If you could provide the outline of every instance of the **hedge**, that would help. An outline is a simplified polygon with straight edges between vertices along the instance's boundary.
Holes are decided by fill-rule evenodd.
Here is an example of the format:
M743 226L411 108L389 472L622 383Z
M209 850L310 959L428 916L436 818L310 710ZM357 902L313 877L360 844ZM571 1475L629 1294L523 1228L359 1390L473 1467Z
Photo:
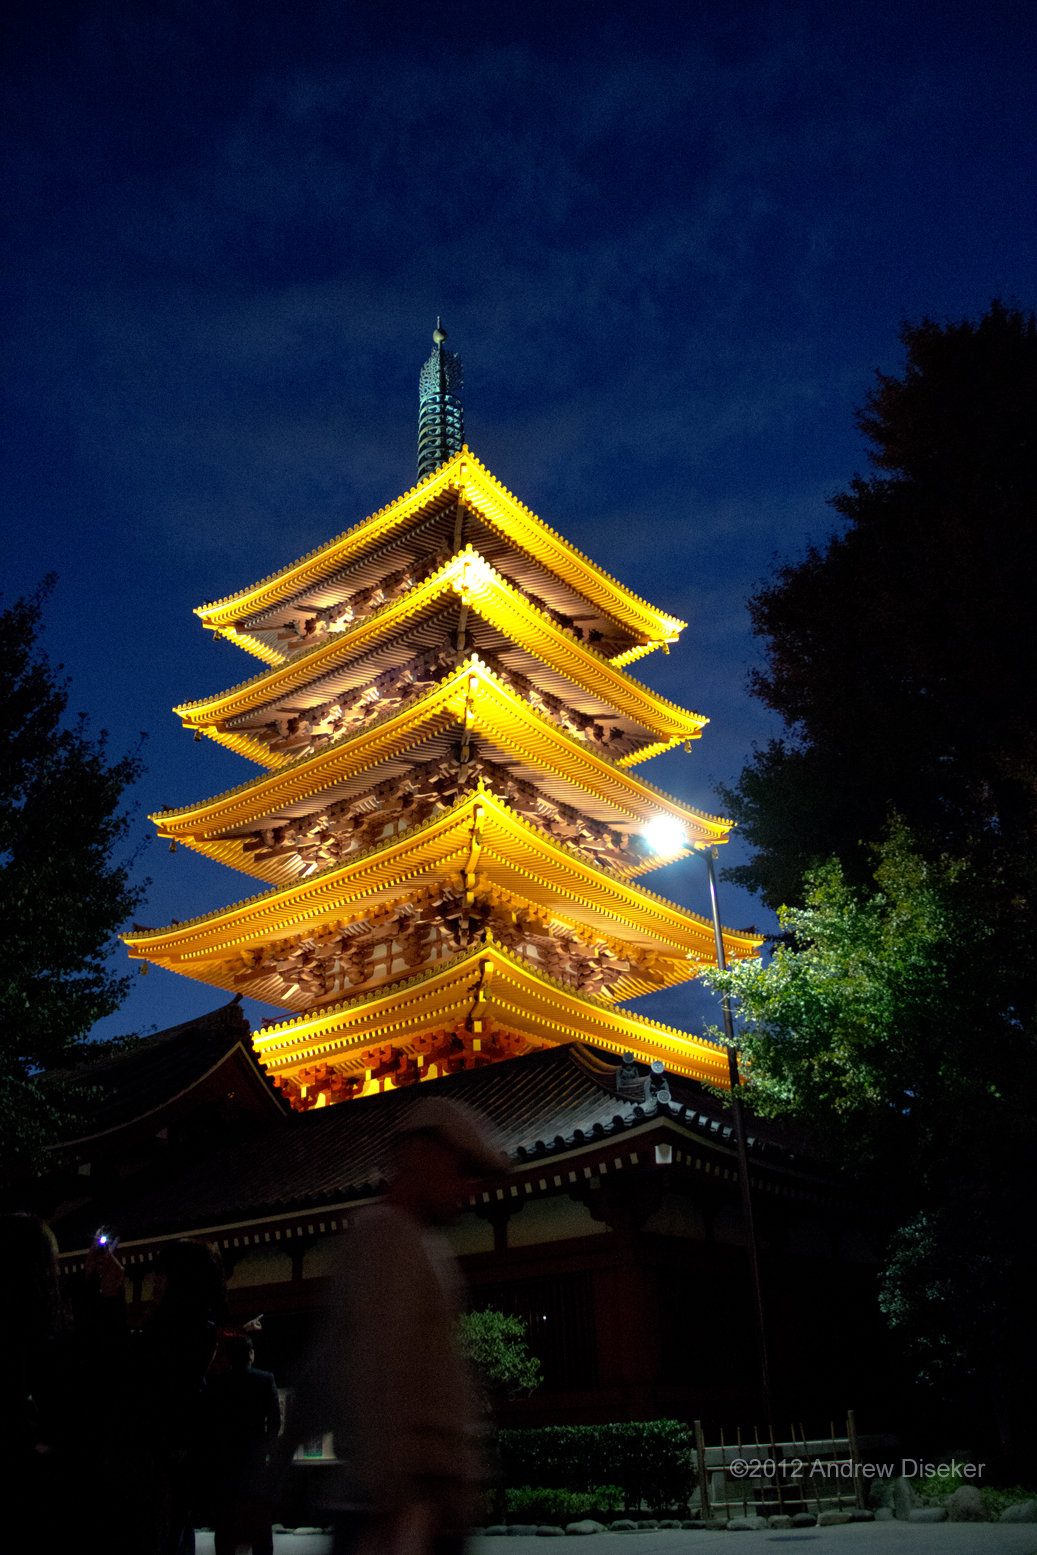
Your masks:
M621 1487L627 1511L645 1505L654 1511L687 1505L695 1474L694 1439L691 1427L672 1419L593 1426L570 1426L500 1430L499 1445L504 1482L508 1486L538 1486L586 1493L601 1485Z

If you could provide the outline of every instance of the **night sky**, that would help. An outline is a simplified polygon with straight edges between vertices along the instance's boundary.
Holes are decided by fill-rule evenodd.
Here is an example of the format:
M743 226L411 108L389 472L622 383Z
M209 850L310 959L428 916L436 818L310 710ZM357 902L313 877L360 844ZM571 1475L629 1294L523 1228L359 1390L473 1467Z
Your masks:
M660 786L705 810L777 724L745 693L746 672L758 654L744 604L753 584L836 525L825 500L868 464L852 418L877 369L897 371L903 318L977 316L995 295L1034 305L1035 8L1021 3L773 4L333 4L144 0L56 5L40 0L8 8L6 226L8 436L3 459L7 601L57 571L45 644L73 679L72 699L121 751L149 733L134 841L151 831L146 812L218 793L259 769L182 731L170 706L251 677L261 661L209 639L191 609L275 571L413 485L419 372L438 313L465 363L466 436L474 452L533 510L635 591L690 622L680 648L632 667L636 676L712 719L700 743L639 769ZM256 881L156 841L140 866L154 881L139 920L156 926L254 894ZM161 1028L224 1002L224 993L155 969L102 1031ZM687 1030L700 1028L708 1000L695 988L652 994L634 1007ZM706 913L704 866L696 860L650 875L644 884ZM733 926L773 924L754 898L724 886L723 916Z

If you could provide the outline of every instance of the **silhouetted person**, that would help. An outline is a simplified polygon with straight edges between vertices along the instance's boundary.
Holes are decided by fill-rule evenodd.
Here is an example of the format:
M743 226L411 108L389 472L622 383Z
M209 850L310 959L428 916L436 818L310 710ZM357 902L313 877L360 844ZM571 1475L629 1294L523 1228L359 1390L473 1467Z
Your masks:
M119 1507L123 1524L119 1555L194 1555L194 1532L191 1503L196 1455L202 1424L202 1386L216 1347L216 1336L228 1310L219 1251L207 1242L184 1241L167 1243L157 1261L154 1285L155 1304L141 1330L127 1336L121 1375L113 1375L112 1386L120 1399L120 1420L115 1434L109 1478L112 1483L112 1504Z
M126 1334L122 1267L109 1251L94 1247L88 1256L74 1316L61 1300L56 1240L49 1228L32 1213L0 1214L0 1325L6 1357L0 1373L0 1462L4 1546L31 1548L40 1555L74 1546L86 1552L90 1547L91 1530L83 1530L79 1509L88 1493L94 1494L109 1462L113 1428L119 1409L118 1390L111 1387L112 1372L121 1373Z
M302 1403L304 1430L332 1430L338 1466L319 1469L322 1498L335 1523L337 1555L445 1555L457 1548L471 1522L481 1475L482 1410L456 1343L455 1324L460 1305L460 1283L453 1254L438 1228L452 1221L474 1178L506 1169L506 1157L490 1143L484 1122L471 1109L443 1097L413 1101L401 1122L391 1186L384 1202L356 1215L342 1245L341 1260L321 1339L312 1360Z
M254 1351L247 1335L232 1337L225 1346L230 1370L209 1379L205 1396L205 1440L214 1478L216 1555L233 1555L239 1545L251 1545L253 1555L273 1555L269 1455L277 1440L281 1426L278 1392L273 1374L253 1368Z
M32 1536L33 1548L42 1548L38 1535L41 1524L47 1525L54 1498L62 1491L59 1437L64 1435L60 1395L55 1387L66 1365L58 1353L67 1324L60 1300L56 1245L51 1231L34 1215L25 1212L0 1215L0 1326L6 1358L0 1373L0 1464L5 1488L3 1511L5 1535L15 1547Z

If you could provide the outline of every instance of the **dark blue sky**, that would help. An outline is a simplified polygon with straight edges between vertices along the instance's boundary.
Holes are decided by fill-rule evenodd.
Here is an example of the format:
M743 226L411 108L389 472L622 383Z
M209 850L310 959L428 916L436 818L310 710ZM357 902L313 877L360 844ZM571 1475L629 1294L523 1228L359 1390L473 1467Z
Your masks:
M755 653L744 604L752 585L835 522L824 500L867 463L852 417L877 368L897 370L901 318L977 315L996 294L1034 305L1035 13L1031 3L778 4L355 4L140 0L59 5L37 0L9 11L6 145L9 435L3 458L7 598L58 571L46 642L73 678L73 700L123 749L147 729L149 770L137 793L142 813L219 792L249 775L241 759L182 733L169 707L254 674L259 661L209 639L190 612L323 542L414 483L417 375L439 312L465 362L467 440L492 470L542 517L638 592L691 621L680 648L634 668L647 682L712 719L693 755L671 754L643 769L658 784L706 809L773 725L744 692ZM163 924L253 893L255 883L189 853L152 845L144 865L155 881L141 921ZM171 1024L222 1000L203 985L154 971L105 1029ZM654 994L635 1007L674 1024L698 1027L707 1001L688 990ZM654 874L645 883L706 912L699 862ZM768 919L754 899L726 887L723 916L736 926Z

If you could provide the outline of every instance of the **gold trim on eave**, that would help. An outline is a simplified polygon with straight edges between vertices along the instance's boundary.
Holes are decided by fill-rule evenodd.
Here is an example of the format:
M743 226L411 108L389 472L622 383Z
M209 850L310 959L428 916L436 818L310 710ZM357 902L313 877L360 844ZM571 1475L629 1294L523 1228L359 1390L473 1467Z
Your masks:
M481 811L479 873L503 889L600 936L634 937L701 965L715 962L714 930L707 919L584 860L562 843L549 837L481 786L448 810L291 886L275 889L185 923L122 935L134 956L190 973L187 961L211 961L278 936L303 937L351 912L402 896L448 874L458 876L469 845L476 811ZM738 960L758 952L760 937L727 929L723 930L726 957Z
M221 600L198 607L195 612L205 625L221 630L316 585L402 529L421 510L446 491L456 492L497 532L637 636L659 642L675 640L686 623L654 607L623 586L544 523L504 488L466 447L416 487L327 544L263 580Z
M166 839L211 838L229 830L254 825L280 808L317 795L459 723L472 711L474 732L515 751L519 758L555 774L585 793L603 799L633 821L645 824L661 814L679 819L688 829L690 842L724 843L734 823L724 818L709 816L681 803L568 733L503 684L475 654L434 689L357 733L209 800L150 816Z
M729 1089L729 1068L726 1048L652 1022L632 1012L610 1006L595 997L572 990L487 938L487 943L461 953L445 965L334 1006L256 1032L252 1038L257 1054L272 1077L312 1063L338 1063L372 1045L388 1043L399 1049L419 1035L456 1022L460 1013L470 1007L477 985L483 994L479 1014L508 1030L554 1044L584 1042L617 1053L630 1050L641 1062L663 1059L667 1070ZM493 974L485 975L484 962Z

